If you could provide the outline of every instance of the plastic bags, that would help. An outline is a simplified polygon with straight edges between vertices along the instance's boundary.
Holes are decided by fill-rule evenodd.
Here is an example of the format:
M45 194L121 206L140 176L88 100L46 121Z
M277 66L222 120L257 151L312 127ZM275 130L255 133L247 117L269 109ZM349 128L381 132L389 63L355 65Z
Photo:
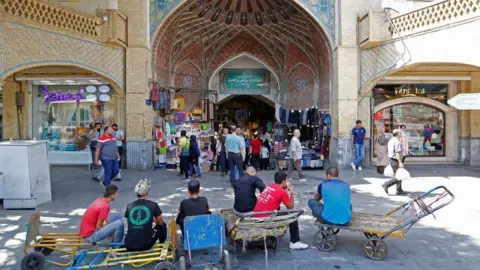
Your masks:
M393 171L393 169L391 165L389 164L384 170L384 176L389 177L394 177L395 175Z
M395 179L402 181L409 180L411 177L409 173L406 169L402 168L399 168L396 173L395 175Z

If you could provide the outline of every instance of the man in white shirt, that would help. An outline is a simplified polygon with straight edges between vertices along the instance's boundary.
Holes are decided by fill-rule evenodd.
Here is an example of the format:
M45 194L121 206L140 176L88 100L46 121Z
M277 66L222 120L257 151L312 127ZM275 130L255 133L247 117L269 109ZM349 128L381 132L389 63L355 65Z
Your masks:
M302 169L302 161L301 161L303 153L302 152L302 146L299 139L300 135L301 135L300 130L296 129L295 129L293 138L291 139L289 148L290 158L288 165L288 169L287 174L289 181L291 181L291 176L294 168L297 170L300 182L305 182L308 180L304 177Z
M400 141L402 134L402 130L396 129L392 132L394 137L389 140L387 145L388 151L388 156L390 160L390 164L393 170L394 174L396 173L399 168L404 168L403 160L403 156L402 145ZM382 186L385 192L388 194L388 188L396 184L397 191L397 195L405 194L402 188L402 181L398 180L394 178L384 183Z

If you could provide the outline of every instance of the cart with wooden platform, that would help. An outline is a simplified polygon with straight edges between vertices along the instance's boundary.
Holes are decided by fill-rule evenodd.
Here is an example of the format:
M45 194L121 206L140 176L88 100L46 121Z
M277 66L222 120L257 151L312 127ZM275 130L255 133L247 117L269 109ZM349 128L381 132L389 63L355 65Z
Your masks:
M430 215L449 204L454 200L454 196L445 186L439 186L398 207L384 215L361 213L353 213L349 224L341 226L334 225L318 220L314 223L319 229L314 236L314 244L319 250L328 252L334 249L336 245L336 234L341 230L345 230L363 233L367 239L364 245L364 251L367 257L373 260L382 260L387 256L388 252L384 239L390 237L404 238L411 227L423 218Z

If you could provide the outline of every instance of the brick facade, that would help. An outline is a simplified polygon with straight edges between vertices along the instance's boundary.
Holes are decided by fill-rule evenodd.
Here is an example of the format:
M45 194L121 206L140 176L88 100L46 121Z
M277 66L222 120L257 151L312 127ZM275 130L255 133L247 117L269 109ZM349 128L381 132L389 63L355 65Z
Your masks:
M296 110L302 110L314 106L314 102L312 98L314 91L314 76L313 71L302 64L296 66L288 76L288 103L289 109Z

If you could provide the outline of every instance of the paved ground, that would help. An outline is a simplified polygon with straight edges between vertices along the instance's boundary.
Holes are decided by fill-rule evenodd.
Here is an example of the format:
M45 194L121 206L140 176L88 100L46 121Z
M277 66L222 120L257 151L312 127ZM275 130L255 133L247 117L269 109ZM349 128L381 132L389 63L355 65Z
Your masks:
M280 239L277 251L268 250L268 269L359 269L363 270L380 269L423 269L477 269L480 262L480 233L478 229L480 214L480 205L477 200L480 188L479 168L450 165L423 165L409 167L411 173L414 178L404 184L404 189L412 193L408 196L386 196L379 185L386 180L372 169L366 169L361 172L344 171L340 176L352 185L353 195L353 209L357 211L382 214L413 197L437 185L444 185L451 189L457 197L454 203L439 211L435 219L431 216L424 219L409 231L406 239L387 239L389 254L384 261L378 262L367 259L363 252L364 237L360 233L340 232L336 249L328 254L312 249L301 251L290 251L288 247L289 235ZM40 207L43 216L55 222L42 226L43 231L67 231L76 232L82 215L89 203L101 194L100 185L90 180L90 173L82 167L52 167L52 175L53 201ZM133 190L137 180L142 177L150 177L154 183L151 192L152 199L158 202L165 214L174 214L181 200L186 197L186 183L178 178L173 172L157 171L140 172L123 171L124 180L118 184L120 188L120 198L112 204L113 211L123 213L125 206L135 198ZM24 225L27 221L31 211L8 211L0 210L0 269L20 269L19 264L24 255L22 249L25 236ZM221 178L217 173L206 173L202 179L202 194L208 198L211 207L215 210L232 206L233 192L225 178ZM256 250L235 256L235 270L267 269L264 250ZM324 175L324 171L307 171L307 175L310 180L307 185L297 185L296 190L297 197L296 206L306 208L307 201L312 195L320 180ZM316 229L310 216L306 213L300 220L301 239L310 245ZM273 172L260 172L260 176L267 182L272 182Z

